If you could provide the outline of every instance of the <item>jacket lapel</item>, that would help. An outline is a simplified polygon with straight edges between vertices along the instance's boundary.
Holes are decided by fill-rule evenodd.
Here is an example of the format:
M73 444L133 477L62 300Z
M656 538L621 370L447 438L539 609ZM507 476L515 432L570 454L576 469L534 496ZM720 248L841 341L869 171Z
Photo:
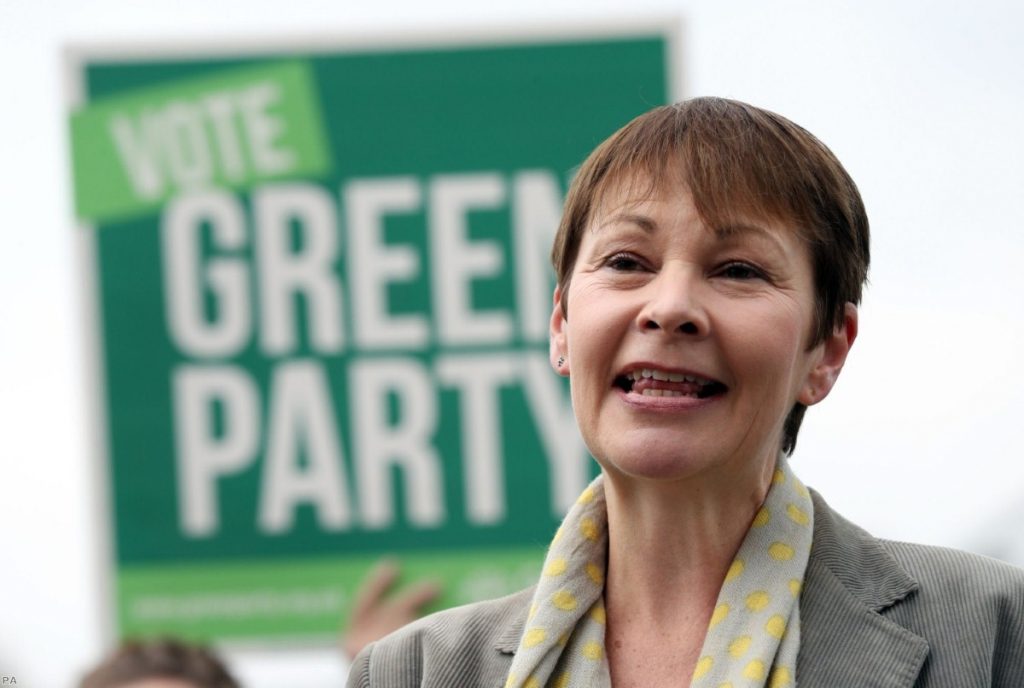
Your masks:
M515 651L518 647L525 625L528 608L524 607L521 612L510 619L504 628L500 629L495 643L494 648L501 653L510 656L514 655Z
M813 493L815 509L814 541L800 602L801 642L797 670L798 688L910 688L915 682L929 651L927 640L884 617L885 611L917 592L918 585L875 539L831 510L818 494Z
M495 688L503 688L506 683L506 677L510 669L514 655L523 633L527 618L530 604L533 598L533 586L528 591L528 595L525 599L526 603L519 605L518 609L498 631L494 645L494 650L501 655L496 660L499 666L503 667L500 682L495 683Z

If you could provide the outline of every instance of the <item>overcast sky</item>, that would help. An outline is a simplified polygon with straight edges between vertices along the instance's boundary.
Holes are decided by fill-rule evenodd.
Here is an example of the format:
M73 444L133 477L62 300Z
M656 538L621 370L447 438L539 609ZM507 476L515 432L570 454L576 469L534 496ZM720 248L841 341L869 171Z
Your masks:
M719 95L743 99L780 112L813 131L834 150L860 186L872 221L874 260L856 348L832 397L808 413L793 467L835 507L879 536L978 549L1007 545L1023 516L1016 506L1024 495L1024 390L1024 307L1024 203L1024 77L1023 8L1017 3L977 2L780 2L632 0L627 3L541 0L491 7L468 0L345 2L242 0L57 1L0 0L0 82L6 95L0 114L0 220L0 615L0 674L16 675L21 686L65 686L103 651L102 549L87 439L86 376L81 284L71 217L61 47L69 43L184 42L201 39L336 35L341 48L347 37L474 28L566 26L668 17L682 23L681 95ZM252 685L281 685L275 671L305 670L290 686L338 685L340 667L329 651L240 659Z

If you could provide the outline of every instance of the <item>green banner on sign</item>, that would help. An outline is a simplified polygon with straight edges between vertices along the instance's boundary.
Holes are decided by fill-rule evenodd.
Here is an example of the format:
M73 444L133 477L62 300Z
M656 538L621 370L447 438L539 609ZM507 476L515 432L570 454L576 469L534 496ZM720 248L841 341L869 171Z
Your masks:
M118 584L118 614L123 634L135 637L162 633L204 642L222 638L255 639L285 634L333 636L352 608L353 593L379 559L360 555L321 559L296 559L283 562L235 562L210 565L134 567L121 571ZM543 550L533 548L487 549L406 555L401 558L403 581L427 580L441 584L444 593L434 606L440 608L501 596L534 583L543 559Z
M211 76L186 78L97 100L73 114L71 122L75 200L78 217L96 222L143 214L158 207L177 194L209 187L243 189L268 180L321 176L329 171L328 145L309 63L295 61L226 70Z

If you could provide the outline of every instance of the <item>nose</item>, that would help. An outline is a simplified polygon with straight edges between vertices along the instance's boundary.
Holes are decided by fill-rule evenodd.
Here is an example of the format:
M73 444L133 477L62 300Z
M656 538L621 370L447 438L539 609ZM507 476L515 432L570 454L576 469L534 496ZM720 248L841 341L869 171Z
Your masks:
M646 332L660 332L697 338L705 336L710 332L709 318L700 294L699 277L688 270L665 270L647 285L646 299L637 316L637 327Z

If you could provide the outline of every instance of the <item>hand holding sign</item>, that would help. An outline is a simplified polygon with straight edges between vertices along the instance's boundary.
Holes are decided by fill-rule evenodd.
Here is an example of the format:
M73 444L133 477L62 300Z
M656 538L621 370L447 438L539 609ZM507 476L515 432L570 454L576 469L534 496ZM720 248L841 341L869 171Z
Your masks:
M392 561L385 560L379 563L371 570L357 594L347 628L343 631L340 642L343 653L350 658L354 658L364 646L385 636L421 616L425 606L440 595L441 589L437 583L430 581L420 581L397 594L389 595L395 586L399 573L398 566Z

